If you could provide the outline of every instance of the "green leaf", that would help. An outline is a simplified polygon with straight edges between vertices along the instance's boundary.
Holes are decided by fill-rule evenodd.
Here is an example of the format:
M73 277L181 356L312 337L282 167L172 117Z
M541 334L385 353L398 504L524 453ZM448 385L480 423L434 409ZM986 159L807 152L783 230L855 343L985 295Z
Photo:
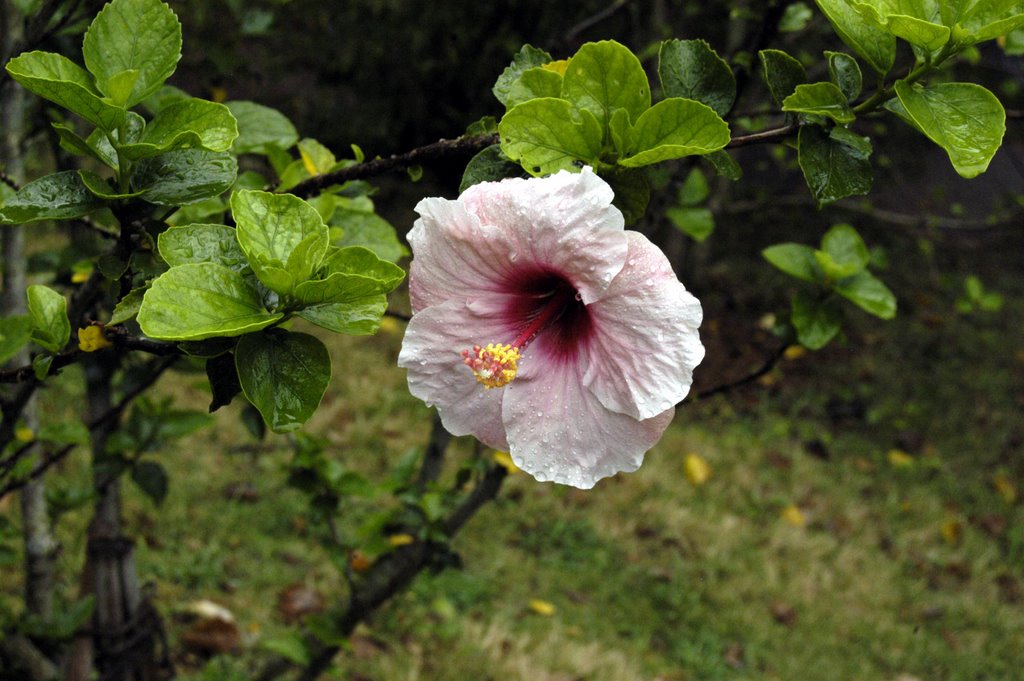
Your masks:
M181 27L173 11L164 3L157 0L114 0L103 8L95 18L84 36L83 51L86 67L95 76L98 89L126 107L131 107L157 91L174 71L181 56ZM138 71L127 97L118 92L124 84L122 73L128 71Z
M148 287L140 287L133 289L120 300L115 306L112 312L111 317L107 324L109 326L120 324L136 317L141 307L145 293Z
M847 224L838 224L831 227L822 239L822 251L815 253L818 263L827 276L833 279L841 279L855 274L863 270L867 266L870 259L870 253L860 236L854 228ZM817 256L819 255L827 255L826 260Z
M1008 43L1011 34L1024 26L1024 4L1017 0L990 0L976 2L965 11L958 21L965 36L954 35L962 44L969 45L985 41L1002 36L1007 36ZM955 22L944 21L948 26ZM947 3L942 3L944 10Z
M887 320L895 317L897 305L895 297L885 284L863 269L856 274L837 283L834 288L835 291L872 315Z
M344 233L340 239L334 238L333 243L338 247L355 246L362 246L372 251L381 259L395 262L409 254L408 249L399 241L394 228L387 220L372 212L342 208L338 208L332 217L332 225L343 227Z
M684 206L695 206L704 202L708 197L710 193L710 188L702 171L697 168L693 168L679 189L678 194L679 203Z
M696 100L709 106L720 116L724 117L732 108L736 95L736 83L734 75L726 62L703 40L673 40L663 41L659 50L658 72L664 98L676 97Z
M310 664L311 655L301 636L296 633L292 633L282 636L262 640L260 645L265 649L282 657L297 666L304 667Z
M53 53L36 51L23 54L9 61L6 68L12 78L34 93L78 115L104 130L111 131L121 125L125 117L125 110L104 101L94 85L91 77L86 71L65 57Z
M800 343L809 349L814 350L820 349L829 343L841 329L842 313L836 301L832 298L820 300L802 290L793 297L791 312L791 321L797 333L797 337Z
M848 124L857 118L849 106L845 96L837 86L829 82L818 82L820 83L798 85L793 93L784 100L782 107L783 111L828 117L840 124Z
M90 144L78 134L70 125L60 122L51 122L51 125L58 134L59 142L60 147L69 153L91 157L103 163L107 163L107 157L103 156L96 152ZM111 167L116 168L116 159L114 163Z
M328 278L335 275L353 275L367 277L379 282L380 288L377 292L388 293L395 289L405 277L405 271L393 263L379 257L370 249L358 246L352 246L337 249L329 253L323 264L323 275Z
M713 215L707 208L685 207L671 207L666 210L666 215L675 227L698 242L704 242L714 231L715 224Z
M650 182L646 170L642 168L616 168L610 172L606 173L604 177L612 188L615 194L613 204L617 208L623 213L624 221L627 226L635 223L644 216L650 197Z
M556 72L542 67L536 67L525 70L521 75L512 85L506 97L505 105L510 108L518 104L535 98L550 97L558 98L561 92L562 84L562 75Z
M232 101L225 104L236 119L239 135L233 142L232 151L236 154L254 153L267 155L274 149L288 149L298 142L299 136L292 122L280 112L269 107L249 101Z
M34 356L31 363L36 380L43 381L48 376L55 355L43 353Z
M869 22L895 36L903 39L914 45L930 51L938 50L950 40L950 28L940 23L938 3L933 0L870 0L863 2L853 1L851 5Z
M6 200L0 207L0 224L20 224L42 220L61 220L81 217L103 206L103 202L87 189L78 173L72 170L47 175L25 185L12 197Z
M293 195L245 190L233 193L230 202L236 224L236 236L256 275L267 286L281 294L289 294L299 284L309 279L320 266L329 245L329 230L313 206Z
M925 87L897 81L895 88L900 103L916 127L934 142L945 149L955 170L964 178L972 178L984 172L1001 144L1005 130L1005 112L997 97L986 89L973 83L941 83Z
M815 0L818 6L830 21L842 41L864 59L877 74L884 75L891 69L894 62L896 49L896 40L893 35L871 24L846 0Z
M143 194L145 191L127 192L121 192L114 188L110 181L96 174L86 170L79 170L78 173L83 183L88 190L97 197L105 201L110 201L134 197Z
M602 131L600 123L590 111L577 111L567 100L551 98L541 98L527 101L510 109L500 121L501 149L511 159L518 162L532 175L543 175L563 170L578 170L581 165L596 165L602 149Z
M380 259L370 250L360 247L350 247L337 250L327 259L321 279L303 282L296 286L294 292L295 298L307 306L341 303L357 302L368 297L389 293L404 279L404 271L391 263Z
M584 44L570 60L563 78L561 97L571 102L577 109L588 111L594 115L602 131L607 130L612 115L617 108L625 109L633 122L651 106L650 88L646 74L639 60L629 49L615 41L609 40Z
M642 114L635 124L631 137L631 155L619 161L620 166L635 167L690 155L705 154L722 149L730 140L729 126L710 107L692 100L674 98L661 101Z
M802 64L796 59L783 51L772 49L765 49L758 53L762 69L762 75L772 97L776 104L781 106L784 100L792 94L798 85L805 83L807 79L806 72Z
M141 491L158 505L162 504L168 492L169 480L166 470L160 463L152 461L142 461L134 464L131 470L131 477Z
M265 309L259 292L243 275L216 263L194 263L173 267L155 280L145 294L137 320L144 334L153 338L171 340L198 340L219 336L237 336L265 328L282 317L282 313L270 313Z
M296 312L298 316L316 325L334 332L349 335L370 335L376 333L380 325L380 321L388 306L387 298L384 294L380 294L345 303L338 303L310 306Z
M742 176L742 169L736 161L724 150L720 150L704 155L703 159L710 163L714 168L717 174L726 177L731 180L739 180Z
M155 93L142 102L142 105L149 110L151 114L156 115L169 106L179 101L192 98L189 94L177 87L165 84L158 89Z
M828 68L831 80L840 90L847 100L851 101L860 95L863 84L863 77L857 61L849 55L839 52L825 51L825 55L828 61Z
M813 249L805 245L793 243L785 243L768 247L762 251L763 257L776 268L800 280L816 283L821 280L821 274L816 261Z
M798 133L798 160L806 181L819 206L847 196L865 194L870 190L873 178L870 162L862 148L856 148L833 138L818 126L803 126Z
M224 105L200 99L187 99L177 101L164 109L147 125L137 143L124 145L117 152L129 161L154 156L175 149L194 148L217 152L229 150L238 134L236 122L229 109Z
M69 444L84 445L89 444L90 438L89 429L80 421L74 420L59 422L51 422L41 426L37 434L37 439L63 445Z
M515 177L522 174L522 168L517 164L509 160L501 150L500 145L495 144L488 147L479 152L469 161L463 174L459 189L460 193L475 184L487 181L497 181L509 177Z
M543 65L551 61L551 56L547 52L531 46L527 44L522 47L514 57L510 65L506 67L491 90L495 96L502 104L507 106L508 96L513 85L526 70Z
M161 257L172 267L190 263L213 262L236 271L241 271L248 266L248 261L236 238L236 229L220 224L206 224L198 223L171 227L158 236L158 249Z
M331 376L331 362L327 350L319 340L309 334L276 331L247 335L241 338L235 352L236 367L242 389L246 397L260 412L269 428L278 433L289 432L302 426L316 410L325 392Z
M45 349L53 353L59 352L67 343L70 337L70 324L67 314L67 301L63 295L43 285L32 285L27 288L28 309L33 321L32 340Z
M233 186L237 173L237 160L228 152L214 152L198 149L179 149L139 161L132 176L132 186L138 190L147 190L143 198L147 201L158 205L177 206L192 204L223 193Z
M0 364L6 362L16 355L30 340L33 327L33 322L31 317L25 315L0 318Z

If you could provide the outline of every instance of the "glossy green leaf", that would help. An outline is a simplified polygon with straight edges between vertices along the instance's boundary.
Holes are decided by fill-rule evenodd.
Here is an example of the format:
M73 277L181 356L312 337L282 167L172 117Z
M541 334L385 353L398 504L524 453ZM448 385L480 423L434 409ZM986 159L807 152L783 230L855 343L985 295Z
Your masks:
M867 312L882 319L891 319L895 317L897 305L896 298L888 287L865 269L856 274L839 282L835 285L834 290Z
M762 76L773 100L777 105L781 106L784 100L792 94L798 85L806 83L807 78L805 69L799 61L783 51L772 49L766 49L758 52Z
M91 157L103 163L107 163L107 159L96 152L89 143L76 132L72 126L61 122L52 122L51 125L58 134L59 142L60 147L69 153ZM111 167L116 168L116 159Z
M340 247L353 246L362 246L370 250L380 258L394 263L409 254L407 247L400 242L393 226L386 220L375 213L347 208L338 208L332 217L331 224L341 227L343 231L341 238L332 237L333 244Z
M61 220L81 217L96 209L103 207L103 202L87 189L77 171L63 171L44 176L25 185L0 206L0 224L19 224L42 220Z
M576 111L567 100L551 98L542 98L527 101L509 110L499 123L502 151L511 159L519 163L532 175L544 175L563 170L576 170L583 165L596 165L602 149L602 128L595 116L588 110Z
M276 331L247 335L240 339L235 352L235 359L239 380L245 396L260 412L269 428L275 432L282 433L292 431L302 426L315 412L325 392L331 376L331 362L327 350L321 342L310 334Z
M245 190L233 193L230 203L236 226L237 239L259 279L271 289L283 294L291 293L295 286L309 279L320 266L329 245L329 232L315 208L306 202L293 195Z
M329 253L324 262L322 272L323 276L328 278L335 275L356 275L370 278L378 282L380 287L378 292L387 293L395 289L405 277L405 271L391 262L380 258L370 249L358 246L352 246L336 249Z
M558 98L561 92L562 84L562 75L556 72L542 67L536 67L525 70L521 75L512 85L507 95L505 103L508 109L518 104L535 98L548 97Z
M830 82L818 82L820 83L798 85L792 94L783 101L782 110L788 112L830 117L835 122L846 125L857 118L847 103L847 98L837 86Z
M515 177L522 174L522 167L509 160L501 150L500 145L495 144L488 147L479 152L469 161L463 174L459 189L460 193L475 184L487 181L497 181L509 177Z
M955 36L964 44L973 44L1008 35L1024 26L1024 3L1019 0L988 0L971 3L959 3L967 6L955 22L961 25L963 36ZM946 24L952 26L954 22L945 20ZM948 3L943 2L943 10Z
M144 100L142 104L151 114L156 115L169 106L181 100L190 99L191 95L177 87L165 84L158 89L155 93Z
M814 249L802 244L790 243L785 243L768 247L762 251L762 255L767 261L780 270L800 280L815 283L821 281L821 274L814 255Z
M867 265L870 259L869 251L857 232L851 225L840 224L832 227L824 236L822 242L822 250L815 252L816 261L827 278L832 281L837 281L853 275L863 270Z
M736 81L731 69L704 40L678 40L674 39L663 42L659 51L658 72L664 98L676 97L696 100L709 106L720 116L724 117L732 108L736 95Z
M175 149L192 148L218 152L227 151L238 134L236 122L229 109L224 105L200 99L187 99L177 101L164 109L145 127L137 143L124 145L117 152L127 159L134 160L150 157Z
M65 57L54 53L36 51L23 54L9 61L6 68L12 78L34 93L78 115L105 130L114 130L123 122L126 111L105 101L96 89L89 73Z
M837 302L831 297L824 300L820 300L805 292L801 291L796 294L792 302L791 313L791 321L797 333L797 337L800 343L809 349L814 350L820 349L829 343L841 329L842 312Z
M632 168L690 155L705 154L722 149L730 140L729 126L710 107L692 100L674 98L661 101L643 113L637 121L631 135L631 155L619 161L620 165Z
M514 57L511 63L498 78L492 90L493 94L502 104L507 105L508 95L513 85L526 70L543 65L551 61L551 56L545 51L527 44L522 47Z
M950 28L941 23L939 3L935 0L852 0L851 4L868 22L923 49L930 51L936 50L946 44L950 37Z
M888 73L894 63L896 48L896 40L894 36L869 22L846 0L816 0L816 3L829 20L843 42L865 60L875 72L881 75Z
M798 160L806 182L819 206L847 196L865 194L871 189L873 176L868 153L864 153L863 147L854 147L833 138L821 128L816 126L803 126L798 133Z
M296 129L290 120L277 110L251 101L232 101L225 104L237 121L238 135L233 144L232 151L237 154L253 153L268 154L272 148L287 149L295 145L299 139Z
M651 105L651 95L647 76L639 60L629 49L615 41L608 40L583 45L571 59L563 77L561 96L573 104L577 109L589 111L594 115L602 131L607 130L611 117L616 109L625 109L634 123Z
M95 76L98 89L129 108L156 92L174 71L181 54L182 39L180 23L171 8L158 0L113 0L99 12L86 32L83 43L83 54L87 68ZM118 92L125 71L137 71L127 96Z
M224 193L233 186L237 173L237 162L234 156L226 152L214 152L198 149L179 149L139 161L136 165L132 178L132 187L138 190L146 190L144 197L146 201L159 205L180 206L198 202Z
M699 168L693 168L689 173L678 191L678 201L683 206L696 206L703 203L707 199L710 194L710 187L704 174Z
M1005 129L1005 112L997 97L985 88L971 83L941 83L925 87L898 81L895 86L897 96L906 113L918 128L931 140L945 149L955 170L964 178L973 178L985 171L994 155L1001 145Z
M248 262L236 238L236 229L220 224L204 224L200 223L171 227L158 236L158 249L161 257L172 267L191 263L213 262L239 272L248 267Z
M50 352L57 353L66 345L70 337L70 324L67 314L67 301L63 295L43 285L31 285L26 289L28 308L33 324L31 339L36 343Z
M144 334L153 338L171 340L198 340L219 336L237 336L264 328L282 318L281 313L270 313L265 309L259 291L241 274L216 263L195 263L173 267L155 280L145 294L137 320Z
M310 306L298 311L298 316L316 325L334 332L349 335L370 335L376 333L388 305L386 295L380 294L348 302Z
M0 364L4 363L12 358L30 341L33 328L33 322L31 317L27 315L13 316L0 318Z
M78 173L87 190L97 197L105 201L110 201L131 198L143 194L146 190L138 191L130 191L124 192L120 191L113 186L111 181L89 171L79 169Z
M857 61L850 55L839 52L825 51L825 56L828 62L828 69L831 81L838 87L847 100L851 101L860 95L863 84L863 76Z

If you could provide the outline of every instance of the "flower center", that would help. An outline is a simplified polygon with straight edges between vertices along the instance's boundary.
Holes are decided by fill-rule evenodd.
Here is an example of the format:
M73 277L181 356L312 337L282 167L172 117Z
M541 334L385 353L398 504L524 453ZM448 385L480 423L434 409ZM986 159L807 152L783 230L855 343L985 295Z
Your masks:
M523 324L522 329L511 343L490 343L485 348L475 344L472 350L462 351L463 361L472 371L477 381L488 389L505 386L516 377L522 352L542 331L567 319L569 324L576 322L581 315L574 307L582 306L573 287L560 278L549 277L536 284L522 289L516 296L514 306L514 320Z

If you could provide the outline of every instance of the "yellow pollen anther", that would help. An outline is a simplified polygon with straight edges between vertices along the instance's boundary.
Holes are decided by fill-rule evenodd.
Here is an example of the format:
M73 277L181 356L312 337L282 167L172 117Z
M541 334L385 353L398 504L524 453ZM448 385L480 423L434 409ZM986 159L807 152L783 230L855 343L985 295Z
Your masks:
M477 381L489 389L504 386L511 382L517 374L517 363L520 358L520 353L519 349L508 344L498 344L490 343L486 347L474 346L472 350L466 350L462 351L463 361L472 371Z

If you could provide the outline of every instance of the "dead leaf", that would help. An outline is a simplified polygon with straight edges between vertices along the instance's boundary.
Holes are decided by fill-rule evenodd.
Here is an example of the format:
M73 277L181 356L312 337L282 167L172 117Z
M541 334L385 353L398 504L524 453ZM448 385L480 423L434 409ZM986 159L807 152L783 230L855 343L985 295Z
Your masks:
M776 622L785 626L791 626L796 623L797 613L793 607L781 601L774 601L770 606L770 611L773 618Z
M325 608L325 600L322 594L314 589L302 583L296 583L286 587L279 593L277 607L284 620L289 623L298 622L307 615L322 612Z
M239 650L241 639L237 624L233 621L229 621L216 617L197 620L188 630L182 634L181 640L185 648L192 653L204 656L210 656L235 652Z

